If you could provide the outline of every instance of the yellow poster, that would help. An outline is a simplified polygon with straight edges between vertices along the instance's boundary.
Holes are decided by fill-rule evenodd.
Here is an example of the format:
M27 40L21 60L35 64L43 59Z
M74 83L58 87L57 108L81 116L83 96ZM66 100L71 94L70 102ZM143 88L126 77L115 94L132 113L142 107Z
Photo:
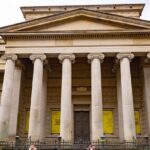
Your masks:
M135 111L134 113L135 119L136 133L137 134L141 134L141 129L140 120L140 116L139 111Z
M29 127L29 119L30 111L28 109L26 112L26 118L25 122L26 120L25 125L25 133L28 133Z
M51 130L52 134L59 134L60 132L60 111L52 111L51 118Z
M114 130L113 123L113 112L110 110L104 110L103 113L103 124L104 134L113 134Z

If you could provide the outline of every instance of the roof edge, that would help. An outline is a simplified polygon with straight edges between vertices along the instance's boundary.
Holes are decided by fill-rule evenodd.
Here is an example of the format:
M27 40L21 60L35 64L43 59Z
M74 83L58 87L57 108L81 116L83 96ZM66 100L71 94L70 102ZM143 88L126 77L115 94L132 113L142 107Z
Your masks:
M54 14L60 12L64 12L76 9L81 8L89 9L99 11L107 11L111 12L120 11L138 11L140 16L141 16L141 14L144 8L145 4L143 3L129 3L127 4L101 4L87 5L89 4L85 5L64 5L58 6L60 5L43 6L26 6L20 7L22 12L24 16L24 18L27 18L27 15L35 13L52 13Z

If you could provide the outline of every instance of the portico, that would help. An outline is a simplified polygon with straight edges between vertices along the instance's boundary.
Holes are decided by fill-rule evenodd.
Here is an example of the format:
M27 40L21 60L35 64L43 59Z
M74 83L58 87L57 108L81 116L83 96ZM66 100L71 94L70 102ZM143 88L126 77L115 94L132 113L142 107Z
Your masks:
M95 141L99 139L100 137L104 137L103 122L103 110L107 109L111 110L116 109L116 110L122 108L121 110L126 112L122 113L122 119L124 120L129 116L129 120L123 122L123 126L126 134L123 138L129 141L136 137L134 114L133 96L132 91L132 86L124 85L128 83L126 82L130 80L129 84L131 85L131 76L130 68L126 69L121 70L122 72L126 70L129 74L124 73L120 72L121 74L120 79L121 77L121 87L120 86L121 93L122 105L118 109L117 103L117 99L111 102L116 103L114 107L111 103L109 107L105 108L105 101L107 101L107 91L106 94L103 90L104 100L102 103L102 93L100 89L106 89L106 91L112 90L114 87L116 92L116 86L110 78L111 86L107 88L107 79L102 79L102 73L97 69L104 63L100 64L100 59L103 59L104 62L111 61L116 59L115 57L109 58L104 59L104 54L100 53L92 53L88 55L88 58L77 58L76 56L76 61L79 59L83 61L83 65L86 63L84 67L88 66L89 78L91 73L91 82L90 77L88 82L93 86L90 86L96 89L87 89L88 86L81 83L77 86L75 82L72 86L72 82L78 81L74 79L71 74L72 70L76 64L76 62L72 65L72 69L70 67L72 58L75 60L75 54L63 54L59 55L59 59L62 60L65 58L68 59L62 66L62 75L60 79L62 83L61 86L61 99L59 108L52 108L56 110L60 109L61 117L60 130L60 134L63 139L67 141L72 141L74 138L74 132L73 126L74 122L73 117L76 110L76 106L78 106L80 111L89 111L91 115L90 120L91 140ZM35 140L39 140L41 133L40 128L40 124L42 124L40 117L41 116L45 118L46 114L45 115L46 108L40 107L43 102L47 105L48 103L42 99L41 92L40 88L42 88L43 81L41 73L43 74L43 67L42 62L43 58L46 59L46 55L42 54L37 54L35 55L31 55L30 58L31 60L33 58L38 60L37 64L34 63L33 75L31 90L32 91L30 104L29 109L30 107L30 116L29 131L28 136L30 136ZM129 58L133 58L134 54L123 53L117 54L117 58L121 59L126 58L126 63L130 63ZM126 99L130 100L129 104L127 101L123 102L123 92L127 96L131 97L131 99L127 98ZM91 62L91 68L89 63L84 60L88 59L90 60L95 58L95 62ZM49 79L53 82L50 83L54 85L49 85L49 82L47 83L49 87L50 86L57 86L53 79ZM85 105L89 105L88 109L79 108ZM33 100L33 96L36 92L38 96ZM118 118L116 114L114 117L113 123ZM120 68L126 68L127 65L123 66L120 66ZM83 74L82 69L77 72ZM87 100L80 100L80 95L83 99L89 99ZM38 73L36 73L37 77L34 74L36 71L41 71ZM98 80L103 80L104 85L100 82ZM41 108L45 109L44 111L40 111ZM133 129L131 129L131 124L133 124ZM6 77L4 73L4 82L7 75ZM9 67L7 68L8 72L10 71ZM112 73L114 77L116 73ZM126 89L130 93L128 95ZM131 118L131 114L133 114L132 120ZM58 69L61 68L61 63ZM121 127L118 123L118 128ZM128 77L127 80L123 78ZM114 64L110 63L109 66ZM97 67L93 66L97 64ZM55 70L57 72L57 66ZM37 85L39 81L40 85ZM77 88L74 91L73 88ZM52 95L55 92L51 92ZM10 59L10 54L8 56ZM109 68L105 66L106 69ZM111 76L110 74L106 76ZM36 85L34 88L34 83ZM52 87L55 89L57 87ZM67 98L62 98L65 96ZM53 101L50 105L54 103ZM101 120L100 115L97 114L101 114ZM98 127L100 129L95 129ZM48 75L51 76L51 73ZM66 102L63 100L67 100ZM127 103L126 107L125 103ZM34 110L32 113L32 109ZM122 82L126 81L125 83ZM49 93L46 94L49 95ZM5 135L8 136L8 134ZM85 98L84 97L89 97Z
M131 141L143 139L149 136L149 96L149 54L150 48L149 44L150 28L150 23L146 21L129 17L125 17L109 13L103 13L89 9L81 9L67 10L64 14L50 15L46 17L36 19L36 14L33 20L0 29L0 34L6 41L4 54L0 57L6 61L3 64L6 68L0 73L4 75L0 108L0 136L1 140L6 140L17 135L24 138L30 137L34 141L42 141L48 138L55 138L60 136L62 140L70 142L82 140L98 141L105 137L106 140L123 141ZM27 11L31 12L30 8L23 8L24 16ZM142 5L132 5L135 7L142 9ZM124 5L125 9L130 9L129 5Z

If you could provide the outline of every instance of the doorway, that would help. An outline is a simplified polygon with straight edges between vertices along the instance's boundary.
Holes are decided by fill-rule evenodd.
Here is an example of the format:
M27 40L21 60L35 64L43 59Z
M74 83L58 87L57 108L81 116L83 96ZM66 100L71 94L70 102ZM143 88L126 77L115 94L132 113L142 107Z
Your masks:
M74 140L75 142L90 141L90 122L89 115L89 111L75 111L74 116Z

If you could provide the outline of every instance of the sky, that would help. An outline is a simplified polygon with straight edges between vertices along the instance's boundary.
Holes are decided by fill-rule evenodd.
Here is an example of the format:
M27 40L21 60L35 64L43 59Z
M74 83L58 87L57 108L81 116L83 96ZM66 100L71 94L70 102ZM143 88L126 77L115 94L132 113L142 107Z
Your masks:
M0 27L12 24L17 23L24 21L24 19L22 13L20 9L21 6L38 6L43 5L41 6L59 5L77 5L88 4L86 5L93 4L123 4L140 3L144 3L145 5L141 18L141 19L148 20L150 21L150 0L0 0Z

